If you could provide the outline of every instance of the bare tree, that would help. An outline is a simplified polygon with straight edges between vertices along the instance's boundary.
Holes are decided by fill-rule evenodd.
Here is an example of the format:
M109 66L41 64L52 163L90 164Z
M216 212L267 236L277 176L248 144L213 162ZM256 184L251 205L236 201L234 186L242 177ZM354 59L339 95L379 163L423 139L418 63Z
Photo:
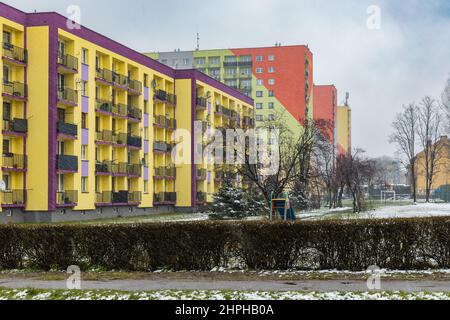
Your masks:
M443 127L442 116L437 101L430 97L427 96L423 98L419 108L419 117L418 134L421 146L423 149L423 160L421 164L425 173L425 185L426 201L429 202L433 185L434 179L437 174L438 166L440 160L440 155L443 144L438 143L443 132Z
M396 144L401 155L401 160L406 169L408 170L411 184L414 202L417 202L417 173L416 171L417 167L416 158L417 134L419 123L419 108L413 103L403 107L403 112L398 114L393 124L394 132L390 137L390 142Z
M445 122L444 125L444 131L445 129L447 133L450 133L450 77L447 81L444 91L442 95L442 108L444 115Z

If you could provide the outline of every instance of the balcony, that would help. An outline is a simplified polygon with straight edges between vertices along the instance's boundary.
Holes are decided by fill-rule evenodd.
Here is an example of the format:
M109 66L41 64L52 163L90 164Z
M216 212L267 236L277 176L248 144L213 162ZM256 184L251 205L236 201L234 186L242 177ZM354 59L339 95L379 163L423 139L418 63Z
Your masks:
M20 208L25 207L26 199L26 190L9 190L5 191L1 191L1 203L2 207L7 208Z
M196 106L196 110L199 111L203 111L207 109L207 99L203 97L197 97Z
M128 147L137 148L142 148L142 138L138 136L128 135L127 138L127 143Z
M113 73L111 70L98 68L96 71L96 80L98 81L109 85L112 84L113 80Z
M170 145L165 142L155 141L154 144L154 150L155 152L164 153L168 152L170 148L169 146Z
M207 170L205 169L197 169L196 172L196 178L198 181L202 181L206 180L207 176Z
M177 198L177 196L176 192L162 192L158 193L155 193L154 196L154 203L157 205L172 205L176 204Z
M24 136L26 135L28 131L27 121L28 120L15 118L14 120L4 120L3 123L3 134L8 135L15 135Z
M58 55L58 71L61 73L77 73L78 71L78 58L68 54L63 54L65 55Z
M238 64L239 67L249 67L253 66L253 64L251 60L249 61L239 61Z
M126 90L128 87L128 77L124 75L116 73L113 72L113 76L112 79L113 85L114 85L119 88L122 89Z
M132 119L135 119L139 121L142 119L143 114L141 109L130 106L128 106L127 109L127 116Z
M108 130L104 130L102 131L96 132L96 142L100 144L111 144L115 142L114 136L112 131Z
M112 162L110 161L104 161L102 162L97 162L95 166L96 175L112 175L113 171L112 166Z
M112 174L115 176L127 176L128 172L128 164L126 163L113 163L112 166Z
M21 83L16 81L17 82L12 82L4 81L3 84L3 91L2 95L9 98L19 100L25 100L27 96L27 88L26 84Z
M57 170L60 171L69 173L73 173L78 172L78 157L76 156L62 155L57 155Z
M72 106L76 106L78 103L78 95L76 90L66 87L62 87L64 88L58 88L57 93L58 102L59 102L65 105Z
M142 94L142 82L135 80L129 80L128 88L128 92L129 90L130 94L134 94L138 95Z
M110 106L111 110L111 113L115 116L123 118L127 117L128 113L128 109L127 105L123 104L114 104L116 105L111 104ZM105 106L105 109L109 107L107 106ZM106 110L105 112L107 112Z
M27 167L27 157L26 155L22 155L9 153L4 153L2 159L2 170L4 171L25 172Z
M204 204L207 202L207 193L203 192L197 192L196 199L197 203Z
M237 60L235 61L225 61L223 64L224 67L236 67L238 66L238 62Z
M252 117L246 116L243 119L243 126L246 127L254 127L255 125L254 119Z
M166 118L167 129L170 131L176 130L177 128L177 123L176 119Z
M176 106L177 102L177 96L174 94L168 93L167 96L167 103L173 106Z
M226 117L230 118L231 116L231 110L227 108L223 108L222 111L223 116Z
M77 205L78 201L78 191L74 190L66 191L60 191L56 193L56 202L57 206L62 207L73 207Z
M76 138L78 135L78 129L77 125L63 122L62 121L58 121L57 124L57 133L59 136L66 137L70 139L76 139Z
M155 90L154 96L154 100L160 101L161 102L166 103L170 105L175 106L177 102L177 96L174 94L169 93L163 90Z
M111 102L101 100L97 100L96 103L96 111L102 113L112 113L113 109L113 106Z
M142 200L142 192L140 191L133 191L128 193L128 203L131 204L139 204Z
M127 175L133 177L141 177L142 175L142 165L140 164L128 164L127 167Z
M167 126L167 121L166 117L160 115L156 115L155 117L154 115L154 126L161 128L166 128Z
M3 58L16 64L26 64L28 59L28 54L26 49L7 43L3 43Z
M123 190L125 191L112 192L114 191L108 191L98 192L96 198L96 206L118 206L135 205L139 204L142 200L142 192L138 191L133 191L131 192Z
M176 178L176 169L174 166L170 166L168 167L161 167L155 168L155 179L163 180L162 179L172 180Z

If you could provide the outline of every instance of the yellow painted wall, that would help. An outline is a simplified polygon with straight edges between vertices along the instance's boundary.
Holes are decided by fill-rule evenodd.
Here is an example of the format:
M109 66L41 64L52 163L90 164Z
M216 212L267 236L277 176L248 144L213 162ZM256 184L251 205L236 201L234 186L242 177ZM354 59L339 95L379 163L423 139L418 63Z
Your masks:
M27 145L28 163L27 181L28 197L26 210L33 211L48 210L48 102L48 77L49 69L48 65L49 59L49 31L48 27L29 27L27 33L29 58L28 69L28 131Z
M347 106L339 106L338 109L337 123L338 133L337 141L338 145L342 147L346 151L350 152L352 147L351 142L351 108Z

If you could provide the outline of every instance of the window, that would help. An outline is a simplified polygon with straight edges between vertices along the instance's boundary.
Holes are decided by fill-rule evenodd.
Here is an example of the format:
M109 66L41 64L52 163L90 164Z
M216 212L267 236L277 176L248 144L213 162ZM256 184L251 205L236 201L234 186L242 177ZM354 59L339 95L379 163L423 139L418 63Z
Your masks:
M145 128L144 129L144 139L147 140L149 139L149 128L147 127Z
M225 58L225 62L228 63L233 63L237 62L237 60L236 56L226 56Z
M148 75L146 74L144 74L144 87L148 87Z
M99 88L100 87L96 86L95 91L95 97L98 101L100 97L100 93Z
M65 87L65 76L63 74L59 74L58 72L58 89L59 91L63 91Z
M275 72L275 68L273 67L269 67L268 70L269 73L274 73Z
M273 114L269 114L268 119L270 121L275 121L275 115Z
M268 60L270 61L274 61L275 60L275 56L273 55L269 55Z
M245 76L251 75L251 69L249 68L241 68L240 71L241 69L241 74Z
M81 148L81 159L83 160L87 160L88 150L87 151L88 147L86 145L82 145Z
M60 192L64 192L64 174L57 174L57 191Z
M269 102L268 104L268 108L270 109L274 109L274 103L273 102Z
M58 141L57 148L57 154L60 155L64 155L65 153L65 148L64 148L65 146L63 141Z
M275 79L269 79L268 83L270 84L268 85L275 85Z
M81 84L81 95L85 97L88 97L88 82L86 81L82 81Z
M263 109L263 104L261 103L256 103L256 109L260 110Z
M167 65L167 59L162 59L161 62L162 63Z
M58 40L58 56L61 58L65 56L66 49L66 45L64 41Z
M226 68L225 73L230 76L235 76L236 74L236 69L234 68Z
M184 66L188 66L190 62L190 59L188 58L184 58L183 60L183 64Z
M258 98L263 97L263 91L256 91L256 97L260 97Z
M97 54L96 56L96 70L99 71L101 70L100 58Z
M263 73L263 68L256 68L256 73L259 74Z
M261 62L263 61L263 56L262 55L258 55L257 57L256 55L256 61Z
M195 58L195 64L198 65L205 65L206 63L206 58L202 57L203 58Z
M81 120L82 124L82 129L88 129L88 115L86 113L82 113L82 120L81 118L82 122Z
M10 141L7 139L3 139L3 154L6 155L4 154L8 155L10 153L9 149L10 151Z
M148 114L148 101L145 100L144 103L144 113Z
M10 80L10 70L8 65L4 64L3 67L3 83L5 84L9 84Z
M11 33L7 31L3 31L3 43L7 44L11 44Z
M241 89L250 89L251 87L251 80L241 80L240 85L241 83Z
M176 59L172 59L172 66L177 66L178 64L178 60Z
M209 63L212 65L220 65L220 57L210 57L209 59Z
M240 62L251 62L252 60L252 56L250 55L246 55L244 56L240 56L239 58Z
M256 115L256 121L263 121L263 116L261 115Z
M144 194L148 194L148 181L144 181Z
M270 90L269 93L269 97L274 97L275 95L273 90Z
M215 77L220 76L220 68L211 68L210 70L209 68L209 73L211 77Z
M3 120L6 121L10 121L11 119L11 103L9 102L4 101L3 104Z
M257 82L258 87L259 86L263 86L264 82L263 79L258 79Z
M83 48L82 49L82 64L83 64L87 65L88 63L88 53L87 49Z
M10 178L9 174L3 174L3 179L5 186L5 190L8 191L10 190Z
M81 180L81 192L83 193L87 193L88 187L88 178L86 177L82 177Z

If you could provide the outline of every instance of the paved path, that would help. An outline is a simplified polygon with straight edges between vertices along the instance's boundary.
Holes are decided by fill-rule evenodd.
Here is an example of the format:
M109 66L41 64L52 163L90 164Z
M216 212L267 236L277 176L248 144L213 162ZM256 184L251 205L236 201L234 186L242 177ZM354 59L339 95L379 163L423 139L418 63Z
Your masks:
M306 291L327 292L342 291L340 292L359 291L368 291L367 286L365 281L312 280L310 281L295 281L291 282L283 281L185 281L125 280L98 281L81 281L82 289L99 289L129 291L175 290L238 290L261 291ZM450 281L382 281L381 284L383 291L428 292L450 292ZM30 280L20 279L0 279L0 287L15 288L58 289L66 289L66 281L60 281Z

